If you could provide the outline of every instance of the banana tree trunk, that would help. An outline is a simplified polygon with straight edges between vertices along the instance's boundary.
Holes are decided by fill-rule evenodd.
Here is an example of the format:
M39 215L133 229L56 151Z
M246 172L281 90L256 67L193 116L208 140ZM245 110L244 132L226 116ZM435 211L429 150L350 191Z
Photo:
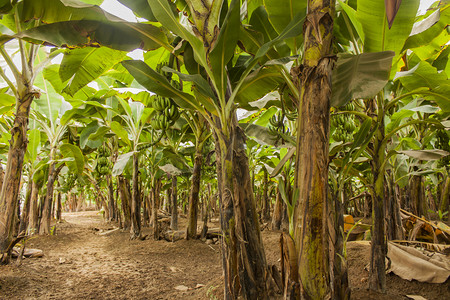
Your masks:
M341 232L344 232L344 206L346 195L344 187L344 190L340 190L334 195L332 203L333 206L330 211L333 215L334 227L334 233L330 247L335 247L330 253L334 253L334 257L330 259L330 263L333 269L333 286L334 286L332 299L339 299L341 300L350 299L351 291L349 287L347 259L345 259L344 236Z
M60 222L62 219L62 204L61 200L62 197L61 192L58 192L57 198L57 202L56 217L57 222Z
M130 238L131 240L140 238L141 231L140 204L139 181L139 176L138 169L139 171L138 158L138 154L134 152L133 157L133 173L132 180L133 186L132 190L131 209L131 219Z
M198 210L199 192L200 188L201 174L203 159L202 151L201 147L197 147L194 160L193 172L191 182L191 186L189 200L188 218L187 237L189 239L195 239L197 236L197 226Z
M32 185L32 179L30 178L28 183L27 184L27 188L26 195L23 207L22 213L20 217L20 219L19 234L23 232L25 233L28 226L30 207L33 183Z
M152 231L153 239L155 240L159 240L159 231L158 216L158 212L160 201L160 197L161 179L158 179L154 184L154 185L152 189L152 215L151 219L152 225Z
M440 204L440 209L441 213L443 213L450 210L449 204L450 202L450 177L447 177L445 181L445 183L442 189ZM448 218L448 217L449 216L445 217Z
M171 179L172 183L170 197L172 203L171 222L170 226L172 230L178 230L178 214L177 195L177 177L173 175Z
M394 181L394 177L391 171L387 176L388 181L386 187L386 201L387 199L386 207L386 211L385 216L392 216L386 219L387 224L387 235L390 240L400 240L404 239L403 227L402 225L400 211L400 200L398 196L397 189L397 185Z
M379 118L378 130L375 134L375 139L373 145L372 173L373 177L372 211L371 251L371 257L369 277L369 289L379 292L386 293L385 259L387 252L387 248L385 232L385 219L384 215L385 209L385 175L382 167L386 156L383 141L385 135L384 128L384 118ZM371 111L376 114L376 109L381 112L382 108L377 107L376 100L372 100Z
M33 100L36 95L31 89L32 85L28 85L24 93L20 94L16 102L16 110L14 122L11 131L11 137L7 163L0 196L0 251L3 252L7 249L13 239L15 221L17 217L16 212L19 199L18 198L22 173L24 157L28 145L27 133L29 118L30 107Z
M268 173L266 169L264 169L264 176L263 187L262 202L263 200L262 207L262 218L264 222L266 222L270 220L270 205L268 191L269 186Z
M280 230L281 228L282 217L283 209L283 200L281 199L281 195L277 186L276 191L276 199L273 211L272 220L272 230Z
M27 231L28 234L31 235L35 234L37 232L38 222L38 197L40 188L33 180L32 182L32 192L30 201L29 218L28 226Z
M51 217L51 213L53 201L54 187L54 183L59 174L60 170L62 169L63 165L57 168L55 168L56 163L52 162L49 167L49 171L47 183L47 192L43 206L43 210L40 227L39 228L39 234L50 234ZM53 155L50 156L53 157Z
M109 221L115 221L117 220L116 213L113 184L112 177L109 173L109 175L107 175L108 195L108 201L109 217Z
M301 84L299 109L296 166L296 187L299 191L299 197L294 217L295 227L294 240L297 248L299 260L299 276L302 288L302 294L305 299L326 299L331 295L330 284L329 259L334 253L329 253L328 240L328 220L328 169L329 147L329 116L331 93L331 75L333 63L332 51L333 33L333 21L335 6L335 1L329 0L314 1L308 0L308 12L304 27L304 43L303 70L298 69Z
M126 179L121 175L117 177L117 178L119 193L121 200L122 209L124 217L123 224L123 229L128 230L130 227L131 220L131 216L130 197L131 199L129 183L127 179Z
M217 130L215 135L216 143L216 155L220 164L218 172L219 195L221 210L221 225L223 233L223 259L225 275L225 299L236 299L240 289L245 299L267 299L268 293L266 285L267 275L267 264L261 237L259 224L248 162L244 146L245 140L245 135L238 125L235 113L226 130ZM223 133L228 131L228 136ZM217 127L221 127L216 123Z

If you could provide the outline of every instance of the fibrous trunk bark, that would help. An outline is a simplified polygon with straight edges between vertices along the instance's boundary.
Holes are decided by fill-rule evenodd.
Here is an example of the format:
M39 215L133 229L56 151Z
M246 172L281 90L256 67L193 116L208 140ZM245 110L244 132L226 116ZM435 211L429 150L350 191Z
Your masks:
M27 184L27 188L26 195L23 207L22 213L20 217L19 235L21 232L25 233L28 226L30 207L33 183L32 185L32 179L30 178Z
M171 195L170 193L172 205L171 222L170 226L172 230L178 230L178 214L177 195L177 178L176 176L172 176L172 180Z
M262 199L263 203L262 208L262 218L264 222L266 222L270 220L270 205L268 191L269 186L268 173L266 169L264 167L264 173L263 190Z
M131 220L131 209L130 204L131 198L130 187L128 179L127 179L121 175L117 176L118 181L118 185L119 193L121 200L122 209L124 217L123 224L123 228L127 230L130 228Z
M299 277L302 288L301 292L304 299L327 299L331 296L329 262L329 257L335 254L329 253L328 240L328 168L329 146L329 116L331 93L331 76L334 58L332 57L333 23L335 1L329 0L308 0L308 11L306 20L304 24L304 45L303 66L296 70L300 77L301 88L299 108L296 166L296 187L299 191L298 204L295 211L295 229L294 238L298 253L299 263Z
M61 199L62 197L61 192L58 192L57 197L57 201L56 218L57 222L60 222L62 219L62 203Z
M197 235L197 229L198 207L199 194L201 177L201 172L203 160L202 149L197 146L196 152L195 154L193 172L191 182L191 186L189 198L188 221L187 234L187 238L195 239Z
M36 95L31 89L33 84L27 83L25 92L17 97L15 118L11 131L10 147L8 153L8 158L0 196L0 252L4 252L9 246L13 238L15 225L17 216L16 214L19 198L18 198L22 173L24 157L27 147L28 141L27 136L27 132L29 120L29 115L31 104Z
M151 215L152 230L153 240L158 240L160 236L159 235L158 213L160 198L161 179L158 179L154 184L153 188L152 189L152 217Z
M38 196L40 188L33 180L32 182L32 192L30 201L29 218L28 226L27 231L28 234L31 235L35 234L37 232L38 222Z
M386 211L385 215L390 217L386 219L387 224L387 236L389 240L403 240L404 238L403 228L401 220L400 209L400 201L398 193L398 187L394 180L393 174L389 172L387 176L388 180L386 187Z
M449 203L450 205L450 177L447 177L445 181L445 183L442 190L440 204L440 209L441 213L443 213L450 210Z
M281 199L281 195L277 186L276 193L276 201L274 207L272 219L272 230L279 230L281 229L281 225L283 208L283 200Z
M428 207L426 202L424 185L423 183L422 176L418 175L413 175L410 180L409 183L410 200L413 207L413 213L420 217L424 217L428 220Z
M215 135L216 143L216 154L220 165L218 169L219 196L221 207L221 225L223 233L223 259L225 275L225 299L236 299L240 290L245 299L267 299L268 295L266 284L268 270L262 242L249 168L244 146L245 140L245 135L238 125L235 113L227 127L217 131Z
M114 193L112 176L109 174L107 175L108 195L108 201L109 217L109 221L115 221L117 220L116 215L116 210L115 206Z
M39 229L39 234L49 234L50 232L51 216L51 208L53 201L53 189L55 178L55 164L56 163L52 162L49 167L49 170L47 184L47 191L43 207L43 211L42 215L41 222Z
M138 169L139 171L138 160L138 154L134 152L133 157L133 172L132 181L133 185L132 189L131 208L131 222L130 235L130 239L136 239L140 238L141 231L140 204L139 182Z
M387 252L387 248L385 230L385 218L384 214L385 210L385 175L383 171L382 166L385 160L385 148L383 145L384 135L384 121L381 117L378 127L373 144L372 174L373 178L372 209L371 247L371 257L369 277L369 289L379 292L386 293L385 258ZM376 113L376 109L380 110L383 108L378 108L375 98L372 102L371 109L373 113Z

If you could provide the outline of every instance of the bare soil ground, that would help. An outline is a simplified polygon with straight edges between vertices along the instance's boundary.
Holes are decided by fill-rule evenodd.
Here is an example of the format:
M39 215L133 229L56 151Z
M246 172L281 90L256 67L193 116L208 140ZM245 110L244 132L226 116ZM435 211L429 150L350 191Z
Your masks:
M65 222L57 225L56 235L34 237L26 242L26 247L42 249L45 257L24 259L19 266L14 260L10 265L0 267L0 299L219 299L223 299L221 259L218 245L208 245L200 241L187 241L183 240L174 242L146 240L142 241L130 241L128 232L116 231L107 236L99 236L97 229L106 230L114 225L104 223L97 212L64 213ZM348 243L349 277L352 290L352 299L407 299L405 295L419 295L429 300L436 299L450 299L450 281L443 284L430 284L405 281L394 275L388 275L388 294L384 295L372 294L367 291L367 282L368 272L363 269L369 261L370 247L364 245ZM268 263L278 264L279 252L279 233L265 230L263 235ZM180 228L184 227L185 220L180 218ZM145 227L144 234L148 233L149 229Z

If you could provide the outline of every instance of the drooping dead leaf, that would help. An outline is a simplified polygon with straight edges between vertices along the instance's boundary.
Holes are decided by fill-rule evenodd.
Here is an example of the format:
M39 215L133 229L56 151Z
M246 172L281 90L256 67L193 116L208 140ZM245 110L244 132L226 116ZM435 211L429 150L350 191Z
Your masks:
M385 6L387 21L388 21L389 29L391 28L394 21L396 15L399 9L402 0L385 0Z
M450 244L450 228L442 222L433 222L417 216L411 213L401 209L402 221L409 241L418 240L434 243Z
M404 246L389 242L388 245L388 257L390 260L390 267L387 271L393 273L406 280L416 280L421 282L438 283L444 283L450 275L450 263L445 255L437 253L432 253L431 257L412 247Z

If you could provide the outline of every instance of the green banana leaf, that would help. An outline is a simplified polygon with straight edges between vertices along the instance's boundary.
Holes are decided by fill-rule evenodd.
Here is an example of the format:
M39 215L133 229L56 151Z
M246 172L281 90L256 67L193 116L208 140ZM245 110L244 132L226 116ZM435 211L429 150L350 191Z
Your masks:
M235 98L235 102L242 108L249 110L254 109L248 104L251 102L259 99L263 97L268 93L276 89L283 81L279 71L273 66L263 67L254 71L244 79Z
M393 80L399 80L406 89L412 92L417 90L417 94L422 94L425 99L433 101L445 112L450 112L450 82L445 72L440 72L426 61L421 61L408 71L398 72Z
M191 109L200 111L204 111L203 107L201 107L195 98L191 95L174 88L165 77L155 71L142 61L134 60L129 60L127 61L123 61L122 64L136 80L140 84L148 90L164 97L173 98L176 103L181 107L187 109ZM210 103L204 102L204 106L211 105Z
M68 81L67 85L62 91L72 96L82 88L102 75L106 71L110 69L124 58L126 54L126 52L111 49L105 47L95 48L87 47L85 48L66 50L59 69L59 74L63 82Z
M281 34L294 18L299 14L303 17L302 18L306 16L307 0L264 0L264 4L268 13L270 21L277 32ZM286 42L293 52L296 53L298 48L299 48L302 40L300 34L298 34L292 39L286 40Z
M114 22L87 20L79 20L75 21L64 21L40 26L18 33L15 36L37 44L43 43L60 47L72 47L89 46L98 47L99 45L122 51L131 51L136 49L151 50L161 47L171 49L166 37L161 28L149 24L126 22Z
M112 121L110 125L111 129L123 142L131 147L131 142L128 133L119 122L115 121Z
M397 153L402 154L404 154L412 158L414 158L420 160L438 160L446 156L450 155L450 153L446 152L447 151L436 149L432 149L434 150L409 150L397 151Z
M389 50L394 51L396 55L399 55L406 40L409 36L415 20L419 5L420 0L403 0L391 28L389 28L385 10L385 5L384 1L376 0L358 0L356 16L362 27L364 32L364 52L377 52Z
M353 99L366 98L370 98L376 95L385 86L388 81L394 52L390 51L370 53L364 53L357 55L343 54L339 54L337 62L332 75L332 91L331 106L338 107L344 105Z
M64 158L68 159L73 158L73 160L66 161L66 164L70 170L71 171L79 175L83 174L84 166L84 157L80 149L76 146L71 144L65 143L60 146L60 151Z
M116 162L115 163L112 171L112 175L115 176L121 175L124 172L125 168L131 168L132 162L133 159L132 159L134 152L130 152L123 154L118 157Z
M430 43L442 33L450 22L450 5L448 5L441 9L442 10L437 10L420 23L416 23L413 29L411 34L406 41L402 51L419 47L426 45Z
M219 99L225 102L225 95L227 88L227 82L228 78L226 72L226 66L234 54L237 43L239 38L240 18L239 1L233 0L231 3L218 37L214 47L209 54L210 64L212 71L214 83Z

